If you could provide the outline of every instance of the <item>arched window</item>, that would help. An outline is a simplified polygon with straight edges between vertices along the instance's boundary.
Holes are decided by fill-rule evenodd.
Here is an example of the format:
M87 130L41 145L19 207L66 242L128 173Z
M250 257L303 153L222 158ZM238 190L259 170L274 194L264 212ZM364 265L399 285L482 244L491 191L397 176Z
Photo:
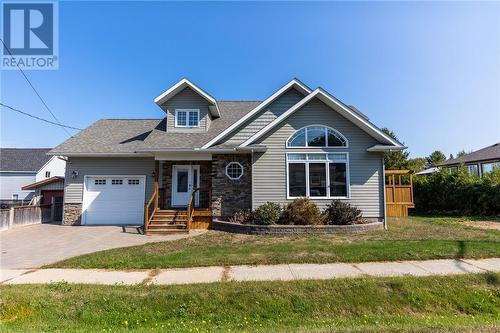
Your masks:
M331 128L324 126L313 125L300 129L293 134L287 141L286 146L289 148L305 147L324 148L343 147L347 147L348 143L347 139L343 135L337 131Z

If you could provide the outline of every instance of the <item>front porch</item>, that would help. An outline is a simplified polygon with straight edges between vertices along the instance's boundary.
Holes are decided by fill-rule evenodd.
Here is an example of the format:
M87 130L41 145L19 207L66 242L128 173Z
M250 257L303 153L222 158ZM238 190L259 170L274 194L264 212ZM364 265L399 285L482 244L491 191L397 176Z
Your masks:
M155 159L154 180L154 191L145 206L144 228L145 234L187 233L191 229L210 229L213 216L219 217L231 215L235 210L251 208L251 155L234 154L234 155L221 154L217 155L200 156L193 160L183 159ZM226 166L236 160L244 169L243 176L236 180L228 178L226 174Z

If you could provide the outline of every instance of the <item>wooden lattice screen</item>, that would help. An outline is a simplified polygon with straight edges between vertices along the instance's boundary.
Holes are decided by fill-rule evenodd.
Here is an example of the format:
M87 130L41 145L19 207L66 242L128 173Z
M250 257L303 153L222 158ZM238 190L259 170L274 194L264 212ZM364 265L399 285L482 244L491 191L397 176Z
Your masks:
M401 217L408 216L408 208L414 208L413 187L412 171L408 170L385 170L385 177L386 201L386 212L388 217Z

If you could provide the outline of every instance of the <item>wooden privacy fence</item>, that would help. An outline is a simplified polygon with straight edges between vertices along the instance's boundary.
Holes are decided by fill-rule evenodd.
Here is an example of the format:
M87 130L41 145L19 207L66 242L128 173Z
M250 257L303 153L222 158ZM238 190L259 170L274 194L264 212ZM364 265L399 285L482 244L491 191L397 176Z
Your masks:
M24 206L12 207L8 209L0 209L0 230L6 230L20 226L38 224L45 222L53 221L53 205L49 205L31 206Z
M408 170L386 170L385 175L386 208L386 213L388 217L403 217L408 216L408 208L414 208L413 186L412 171Z

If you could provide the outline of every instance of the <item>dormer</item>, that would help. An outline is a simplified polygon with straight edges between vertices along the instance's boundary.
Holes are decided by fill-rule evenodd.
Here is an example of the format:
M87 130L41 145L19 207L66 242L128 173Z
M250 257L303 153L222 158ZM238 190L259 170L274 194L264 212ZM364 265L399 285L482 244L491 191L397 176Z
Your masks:
M155 99L155 103L161 107L167 113L167 131L174 132L204 132L208 130L211 120L221 116L216 100L211 96L193 83L186 79L182 79Z

